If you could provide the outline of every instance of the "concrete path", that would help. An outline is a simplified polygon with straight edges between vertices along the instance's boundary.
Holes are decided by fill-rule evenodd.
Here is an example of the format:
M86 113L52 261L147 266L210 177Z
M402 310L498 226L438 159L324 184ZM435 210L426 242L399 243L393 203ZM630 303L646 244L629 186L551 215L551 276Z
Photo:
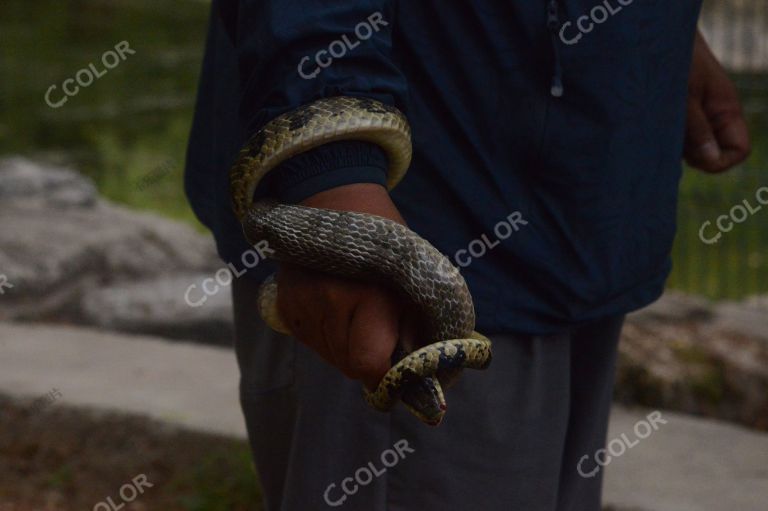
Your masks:
M242 437L244 430L237 400L237 367L231 350L69 327L10 324L0 322L0 392L21 398L41 397L55 388L62 394L57 404L85 406L142 414L195 429ZM768 434L756 433L733 425L662 411L648 419L654 411L617 408L612 418L610 435L613 455L607 466L605 502L620 509L643 511L765 511L768 507ZM592 453L584 453L589 456L582 468L587 475L596 467Z
M640 422L648 422L646 416L653 411L616 408L613 414L609 434L609 444L614 438L613 452L622 452L619 442L634 446L607 465L604 502L622 508L652 511L768 511L768 434L756 432L727 423L690 417L661 410L661 418L667 424L657 423L658 428L642 441L635 434L635 426ZM646 435L647 428L638 425L637 430L642 436Z
M13 396L35 398L43 396L56 387L62 396L56 404L94 407L144 415L199 430L245 437L245 430L238 402L238 370L233 350L200 345L166 341L156 338L107 333L92 329L55 326L24 325L0 322L0 392Z

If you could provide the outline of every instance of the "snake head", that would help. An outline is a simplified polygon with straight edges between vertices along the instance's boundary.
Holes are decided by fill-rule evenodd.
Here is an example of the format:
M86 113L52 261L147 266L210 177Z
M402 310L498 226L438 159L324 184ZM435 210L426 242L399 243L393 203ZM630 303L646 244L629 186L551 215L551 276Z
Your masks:
M433 426L438 426L441 422L447 410L447 406L445 400L441 384L437 378L431 377L419 377L410 379L403 382L403 391L401 400L411 413L424 423Z

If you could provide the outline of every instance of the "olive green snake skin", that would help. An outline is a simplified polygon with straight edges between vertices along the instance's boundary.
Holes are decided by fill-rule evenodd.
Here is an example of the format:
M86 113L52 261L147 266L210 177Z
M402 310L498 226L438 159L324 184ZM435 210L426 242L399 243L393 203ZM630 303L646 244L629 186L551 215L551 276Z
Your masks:
M360 140L375 143L383 149L389 160L388 187L393 188L404 175L411 161L410 128L405 118L397 109L369 99L334 97L320 100L277 117L253 136L243 149L230 174L235 213L242 223L246 237L252 244L265 239L275 259L334 275L391 285L400 290L427 317L430 339L437 341L409 353L401 345L393 356L393 365L373 392L364 389L365 400L377 410L388 411L399 399L419 419L431 425L439 424L447 409L442 388L451 384L463 368L485 369L491 361L491 341L474 331L475 317L473 303L464 279L446 257L425 240L409 229L388 219L362 213L334 211L251 199L259 182L267 173L292 156L329 142L340 140ZM277 286L272 278L261 286L259 301L260 314L271 328L289 335L290 329L281 320L276 307Z

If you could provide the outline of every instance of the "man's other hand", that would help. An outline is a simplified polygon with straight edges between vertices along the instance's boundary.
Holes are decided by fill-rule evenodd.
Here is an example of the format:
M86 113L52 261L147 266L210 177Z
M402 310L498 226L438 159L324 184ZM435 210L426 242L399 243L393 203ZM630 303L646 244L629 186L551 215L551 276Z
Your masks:
M701 34L697 33L695 42L692 67L689 79L685 149L685 158L689 165L704 171L715 173L727 170L745 160L750 152L750 142L747 127L736 87L709 48Z

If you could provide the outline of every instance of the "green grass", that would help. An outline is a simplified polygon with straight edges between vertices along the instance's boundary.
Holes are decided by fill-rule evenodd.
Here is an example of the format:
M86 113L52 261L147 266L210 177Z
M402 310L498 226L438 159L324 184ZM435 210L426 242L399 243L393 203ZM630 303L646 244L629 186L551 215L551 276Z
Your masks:
M99 0L4 0L0 5L0 29L4 42L0 47L0 76L14 78L0 80L0 154L19 154L53 163L70 165L93 179L104 196L133 208L152 211L198 225L184 197L182 177L187 139L191 124L198 77L206 35L209 4L195 0L170 0L159 2L144 0L122 0L118 3ZM46 106L44 95L50 85L58 85L92 62L99 62L101 54L125 40L136 53L57 109ZM170 172L143 190L136 186L140 180L168 161L175 162Z
M178 505L186 511L224 511L249 510L261 499L259 487L254 484L256 477L250 452L246 447L233 447L210 455L169 483L169 488L178 494Z
M727 215L732 208L747 199L753 209L760 205L755 199L755 192L762 186L768 186L768 182L763 178L762 183L742 169L730 175L714 176L697 175L691 170L685 178L679 206L678 233L673 253L675 268L668 284L672 287L714 298L738 298L755 294L768 292L768 228L768 206L764 206L740 224L735 223L731 231L723 233L716 243L708 244L701 241L699 232L704 222L711 221L705 232L705 236L715 236L719 231L715 225L718 216Z
M136 209L153 211L169 217L187 222L202 229L195 217L185 197L183 180L184 158L189 126L183 119L172 119L153 140L138 139L128 143L121 141L119 130L109 130L89 133L94 154L98 162L98 168L106 170L97 176L96 180L100 193L109 199Z
M681 184L678 229L674 253L675 268L669 282L670 287L706 296L713 299L735 299L768 292L768 205L764 207L725 234L714 244L705 244L699 237L699 230L705 221L715 222L720 215L728 215L731 209L747 200L754 210L760 205L754 197L760 187L768 187L768 90L768 76L743 75L735 77L749 122L754 150L745 164L724 174L710 175L687 168ZM710 236L717 232L711 225L706 232Z

